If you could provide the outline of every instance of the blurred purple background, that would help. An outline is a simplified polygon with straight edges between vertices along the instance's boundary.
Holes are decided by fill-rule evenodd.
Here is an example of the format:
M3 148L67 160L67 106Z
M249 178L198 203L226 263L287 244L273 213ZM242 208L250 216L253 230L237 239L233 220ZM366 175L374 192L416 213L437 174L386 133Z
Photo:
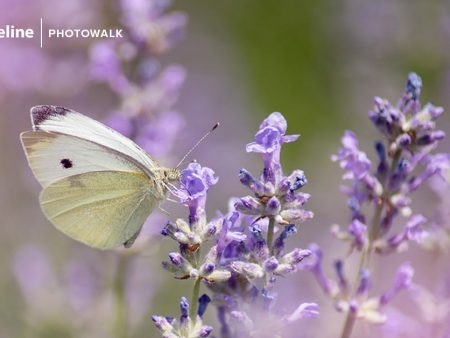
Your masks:
M394 100L401 94L408 71L416 71L423 79L422 101L450 108L450 4L445 1L389 1L371 2L319 0L313 6L291 1L280 3L251 0L244 3L221 2L175 1L167 12L184 13L189 22L157 14L148 18L176 35L167 37L171 48L153 51L154 64L147 64L151 80L133 79L135 83L153 83L167 67L184 67L174 93L164 94L171 101L144 123L149 127L141 132L150 140L146 150L166 166L173 166L206 130L219 120L222 126L194 152L191 158L214 169L221 181L209 192L208 213L213 217L217 210L226 211L229 197L246 195L237 175L242 166L256 173L261 166L257 157L245 154L245 145L252 140L261 120L272 111L282 111L288 121L288 133L302 134L297 144L284 147L283 160L287 169L299 168L305 171L309 182L303 190L313 195L308 206L316 216L300 228L292 245L303 247L314 241L326 248L325 261L331 272L331 260L347 255L346 248L329 234L330 224L346 224L349 217L345 201L339 190L341 171L329 158L340 146L340 136L345 128L358 133L363 149L373 156L372 143L377 134L367 117L375 95ZM76 243L55 230L40 211L38 201L39 187L27 165L18 137L21 131L30 130L29 108L40 103L66 106L114 126L114 116L131 114L123 100L130 92L117 90L106 80L92 75L92 53L99 42L92 39L64 39L44 41L44 48L40 50L38 40L4 40L0 41L0 165L0 209L3 216L0 243L0 337L110 337L115 320L114 276L118 258L117 251L101 252ZM415 281L427 287L444 305L437 311L444 319L428 318L410 296L402 294L391 306L388 315L396 319L383 326L357 325L358 336L415 337L443 337L439 320L446 321L450 296L449 240L444 243L445 250L426 250L412 245L408 252L373 261L376 278L375 290L385 290L391 285L396 267L406 260L413 262L416 270ZM174 315L178 313L178 299L191 289L160 268L160 262L172 244L157 235L168 217L163 214L154 214L149 219L144 236L147 240L144 254L132 257L124 256L127 261L126 287L131 337L153 337L157 335L149 316L154 313ZM127 22L140 16L132 10L146 1L77 0L69 2L0 0L0 26L11 24L38 29L41 16L46 27L141 27L141 22ZM317 302L320 306L320 318L298 322L298 337L335 337L344 319L323 295L309 272L301 271L279 283L281 306L291 313L300 302ZM450 192L440 185L420 190L415 203L427 217L438 220L439 209L448 210ZM167 201L163 207L170 212L169 218L184 217L185 210ZM440 129L450 131L450 115L446 112L440 120ZM152 140L166 139L167 148L155 147ZM110 47L126 55L127 45ZM155 40L145 42L159 47L156 33ZM440 220L450 226L448 214ZM214 324L214 316L211 312L207 317ZM449 150L448 138L442 149ZM171 27L172 19L181 27ZM158 90L165 86L157 83Z

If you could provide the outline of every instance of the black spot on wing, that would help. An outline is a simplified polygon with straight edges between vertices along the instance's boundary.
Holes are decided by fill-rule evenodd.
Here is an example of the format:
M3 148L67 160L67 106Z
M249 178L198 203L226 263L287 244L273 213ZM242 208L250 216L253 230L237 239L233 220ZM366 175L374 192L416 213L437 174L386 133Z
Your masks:
M60 161L61 164L64 169L68 169L73 167L73 164L71 160L66 158Z
M32 108L31 109L31 116L33 124L33 126L37 129L39 129L39 125L41 124L50 118L56 116L64 116L67 112L71 111L70 110L64 107L57 106L43 105L41 106L36 106Z

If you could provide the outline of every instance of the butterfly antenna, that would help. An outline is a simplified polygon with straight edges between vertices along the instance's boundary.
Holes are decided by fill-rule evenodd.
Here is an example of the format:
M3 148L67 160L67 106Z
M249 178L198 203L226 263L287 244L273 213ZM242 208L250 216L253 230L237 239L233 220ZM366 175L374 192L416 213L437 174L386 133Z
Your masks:
M198 146L204 139L208 136L219 126L219 122L217 122L212 128L197 141L194 145L183 157L177 165L176 168L177 170L180 166L186 159Z

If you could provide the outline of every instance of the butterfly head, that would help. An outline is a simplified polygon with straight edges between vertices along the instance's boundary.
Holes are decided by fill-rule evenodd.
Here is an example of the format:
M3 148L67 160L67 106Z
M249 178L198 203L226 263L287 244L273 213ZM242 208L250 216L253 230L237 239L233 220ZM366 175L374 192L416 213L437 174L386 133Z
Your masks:
M162 176L165 181L170 182L175 182L180 180L181 174L180 170L179 170L175 168L162 168L161 171Z

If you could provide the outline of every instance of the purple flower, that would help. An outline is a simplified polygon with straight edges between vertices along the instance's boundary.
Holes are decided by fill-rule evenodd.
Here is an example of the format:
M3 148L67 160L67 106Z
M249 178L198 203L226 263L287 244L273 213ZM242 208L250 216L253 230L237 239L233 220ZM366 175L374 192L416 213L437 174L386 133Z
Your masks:
M314 318L318 316L319 316L319 306L315 303L303 303L298 306L298 307L287 319L288 322L293 322L299 320L297 319L306 318Z
M364 269L360 271L359 285L356 292L358 296L364 295L363 296L367 295L368 292L370 287L370 272L368 269Z
M248 152L265 153L263 154L272 153L279 151L282 143L292 142L298 139L299 135L285 135L287 128L287 123L285 119L280 112L274 112L267 117L260 125L259 130L255 136L255 141L248 144L246 148Z
M414 274L414 268L408 263L401 265L397 271L394 283L391 289L382 294L380 298L380 305L384 305L391 301L400 291L409 289L412 284L412 278Z
M352 221L352 222L349 226L348 230L350 235L354 236L354 246L359 250L363 250L365 247L368 241L366 232L368 227L357 219L356 219Z
M180 178L182 196L181 201L184 203L188 203L197 200L206 198L206 194L210 187L218 182L218 179L215 175L214 171L210 168L204 167L197 163L190 163L186 169L181 172L181 180Z
M371 167L371 162L365 153L359 150L359 143L357 138L355 134L350 131L346 131L342 138L342 142L343 148L339 151L338 155L332 155L332 161L339 161L341 166L346 172L343 177L343 179L356 179L361 180L366 175L367 175Z
M322 262L323 254L320 248L317 244L310 244L309 249L312 253L312 257L309 261L305 266L306 269L311 271L314 275L317 281L324 292L328 295L334 296L338 291L334 281L328 278L323 271Z
M111 113L111 117L106 120L107 124L131 138L154 156L160 156L167 155L173 147L174 141L183 125L184 121L179 114L173 107L178 99L180 90L184 83L186 75L185 69L178 65L169 65L164 68L156 57L167 51L182 37L187 20L185 14L177 12L166 13L171 1L161 1L121 0L119 15L124 26L125 38L117 41L104 41L93 44L90 51L91 67L91 78L96 81L101 81L107 83L120 100L120 105Z

